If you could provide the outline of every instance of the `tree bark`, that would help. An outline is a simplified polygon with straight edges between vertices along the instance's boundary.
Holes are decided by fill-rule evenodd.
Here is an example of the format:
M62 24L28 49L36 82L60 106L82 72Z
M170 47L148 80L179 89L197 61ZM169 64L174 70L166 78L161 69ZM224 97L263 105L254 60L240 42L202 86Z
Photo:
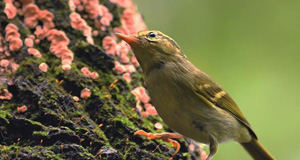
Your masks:
M155 129L154 124L158 122L164 124L158 116L152 115L142 118L140 110L136 109L137 99L131 92L135 87L143 86L143 77L138 66L135 72L130 72L131 82L127 81L123 78L123 74L116 73L115 63L120 60L120 56L115 53L108 54L104 47L103 38L113 35L113 29L123 27L122 16L129 7L124 4L113 3L108 0L100 1L100 4L106 7L113 17L107 26L102 22L100 29L95 22L106 15L99 13L96 18L89 11L87 7L83 9L85 0L73 1L83 3L74 10L68 0L37 0L33 2L22 0L14 0L12 3L18 11L13 18L8 18L13 8L9 8L9 0L0 1L0 52L1 68L0 77L1 81L0 85L2 99L0 99L0 159L167 159L171 157L175 150L172 146L165 142L158 140L148 140L142 136L133 136L134 132L141 129L150 132L172 131L165 124L161 130ZM36 5L39 11L44 10L51 12L54 17L51 21L56 25L49 28L64 32L69 41L66 46L73 54L72 62L69 69L63 68L63 59L54 54L52 48L55 42L51 40L49 32L43 37L38 38L37 26L45 27L51 19L45 20L39 15L36 26L30 22L29 14L25 13L24 7L30 4ZM173 159L196 159L198 152L189 153L188 148L189 142L185 139L179 139L181 150ZM13 24L18 27L19 38L23 43L18 49L12 49L14 41L9 40L6 29L9 24ZM78 13L86 22L83 29L72 26L71 13ZM98 78L89 77L80 70L86 66L90 71L99 74ZM29 52L29 48L37 49L42 54L40 58ZM41 63L46 63L48 67L46 73L39 68ZM91 95L85 97L81 94L84 89L90 90ZM34 35L34 45L30 47L29 39L30 35ZM121 65L131 65L132 61L124 62L120 61ZM87 30L90 25L93 32ZM10 63L6 66L5 59ZM10 93L12 97L8 98Z

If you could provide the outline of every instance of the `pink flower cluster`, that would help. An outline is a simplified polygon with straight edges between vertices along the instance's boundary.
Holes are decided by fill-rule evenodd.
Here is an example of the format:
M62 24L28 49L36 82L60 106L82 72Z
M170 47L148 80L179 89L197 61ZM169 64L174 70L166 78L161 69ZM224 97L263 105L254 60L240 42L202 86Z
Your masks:
M83 67L82 69L81 67L81 72L87 77L89 77L93 79L97 79L99 76L97 72L90 72L90 71L87 67Z
M84 36L85 36L87 41L89 42L87 43L94 44L94 42L92 36L92 28L89 26L88 25L85 20L81 18L80 14L79 14L75 12L74 12L70 14L71 24L72 28L77 29L83 31Z
M143 117L147 117L149 115L157 115L157 112L154 106L149 103L150 99L150 98L146 92L146 89L143 87L138 87L134 89L130 92L135 96L137 100L136 107L140 113L141 113ZM145 112L143 109L141 105L141 101L144 105L145 109Z
M10 100L12 98L12 94L6 89L0 89L0 100Z
M9 42L9 49L12 51L16 51L20 49L20 48L23 44L22 40L20 39L20 35L18 31L18 27L11 23L7 25L5 29L5 40Z

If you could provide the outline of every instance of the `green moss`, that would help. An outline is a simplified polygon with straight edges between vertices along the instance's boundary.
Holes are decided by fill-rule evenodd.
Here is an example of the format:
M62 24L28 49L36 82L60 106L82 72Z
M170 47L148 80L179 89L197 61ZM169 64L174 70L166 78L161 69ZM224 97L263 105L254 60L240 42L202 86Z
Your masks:
M9 112L0 110L0 118L4 120L6 123L6 124L10 124L9 123L8 117L10 119L11 118L11 114Z
M48 132L46 131L33 131L33 136L46 137L48 136Z
M136 127L132 121L131 121L126 117L120 115L116 115L118 116L114 117L114 121L118 122L118 121L125 125L126 126L132 129L132 130L136 129Z
M45 129L49 127L44 126L44 125L37 121L35 121L28 119L23 119L29 122L29 124L30 122L33 127L34 125L34 128L38 128L40 129L47 130Z
M55 152L51 151L51 147L46 147L40 146L32 147L28 146L24 147L16 145L12 145L8 146L1 146L0 148L0 152L5 154L1 154L0 157L0 158L7 159L22 159L26 158L33 159L40 157L44 157L45 159L62 160L63 160L59 153L53 153Z

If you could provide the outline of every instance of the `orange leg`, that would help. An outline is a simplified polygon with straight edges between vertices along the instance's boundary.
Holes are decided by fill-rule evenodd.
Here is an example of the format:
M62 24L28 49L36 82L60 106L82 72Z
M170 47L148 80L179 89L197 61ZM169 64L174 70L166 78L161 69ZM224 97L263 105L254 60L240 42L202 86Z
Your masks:
M147 137L147 138L151 140L152 139L160 139L171 144L172 144L173 147L176 147L176 150L170 159L174 159L172 158L178 153L180 149L180 144L176 141L169 138L182 138L183 136L179 134L173 133L164 133L158 134L148 133L142 130L141 130L134 132L134 135L143 135Z

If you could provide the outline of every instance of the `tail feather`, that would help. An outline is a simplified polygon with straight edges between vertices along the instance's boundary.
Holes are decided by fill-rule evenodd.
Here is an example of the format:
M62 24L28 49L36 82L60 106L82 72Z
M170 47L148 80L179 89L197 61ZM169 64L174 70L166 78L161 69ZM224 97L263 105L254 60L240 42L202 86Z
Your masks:
M258 160L274 160L275 158L260 144L257 140L253 138L250 142L244 143L240 143L244 148L252 157L253 159Z

